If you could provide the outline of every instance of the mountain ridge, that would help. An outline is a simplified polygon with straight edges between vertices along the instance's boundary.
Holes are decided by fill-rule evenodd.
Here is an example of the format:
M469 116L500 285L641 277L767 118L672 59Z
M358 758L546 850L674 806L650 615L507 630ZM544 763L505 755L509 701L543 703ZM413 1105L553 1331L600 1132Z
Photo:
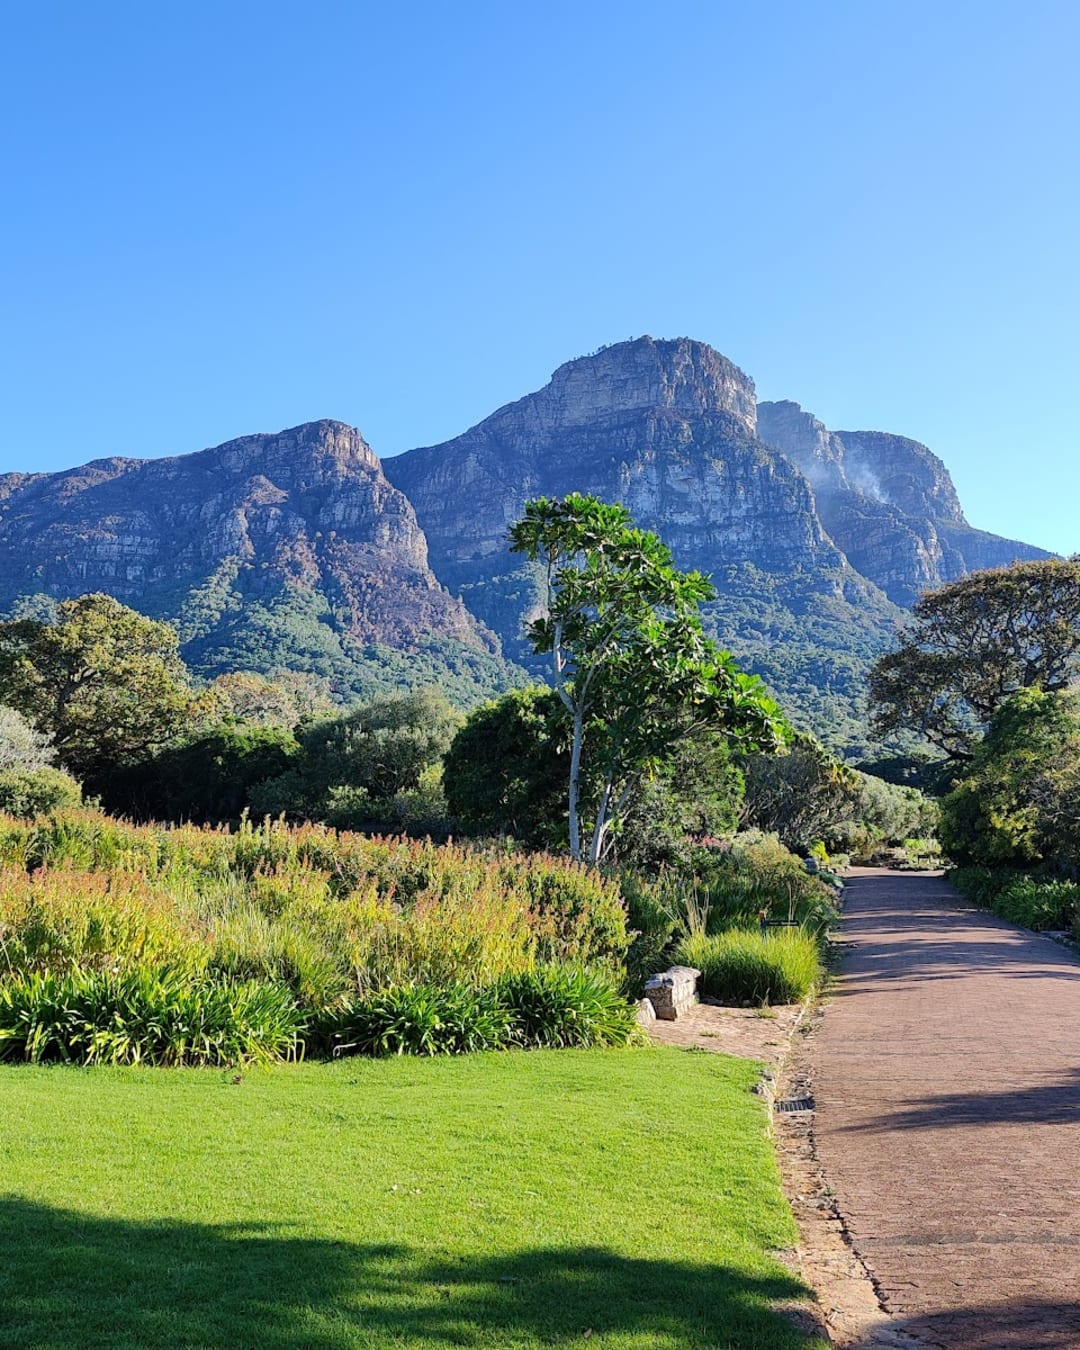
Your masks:
M1047 552L970 527L944 463L924 445L886 432L833 432L794 402L758 402L752 379L718 351L693 339L644 337L562 363L543 387L505 405L457 437L381 461L356 428L329 418L164 459L100 459L57 474L9 474L0 479L0 608L99 589L178 624L186 656L198 670L305 668L327 675L343 699L417 678L447 686L462 703L521 678L516 663L532 664L521 627L540 602L536 574L506 548L506 532L531 496L583 491L625 503L640 525L659 531L680 563L712 574L719 596L708 612L714 631L794 709L796 719L848 747L858 741L862 684L872 657L888 642L918 591L976 567Z

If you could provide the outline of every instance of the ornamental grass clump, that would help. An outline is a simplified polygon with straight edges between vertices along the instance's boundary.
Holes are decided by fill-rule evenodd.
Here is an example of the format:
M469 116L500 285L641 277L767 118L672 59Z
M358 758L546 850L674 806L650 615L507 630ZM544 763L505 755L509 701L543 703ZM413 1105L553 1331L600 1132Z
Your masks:
M505 977L498 987L499 996L512 1018L514 1043L525 1048L623 1046L634 1040L637 1030L636 1010L621 993L617 980L602 972L580 966L539 966L533 971Z
M615 978L605 972L570 966L539 966L532 970L506 976L493 985L477 988L466 983L402 985L369 993L320 1018L312 1037L319 1048L334 1055L359 1054L378 1056L459 1054L487 1050L625 1046L636 1037L636 1009L622 996Z
M700 934L688 936L677 947L674 956L675 962L702 970L701 989L704 994L726 1003L743 1004L778 1004L798 1002L810 994L822 974L818 944L813 936L797 928L772 930L765 934L749 929L734 929L711 936Z
M325 1018L319 1032L322 1045L334 1055L357 1054L374 1056L405 1055L429 1056L504 1049L511 1043L511 1019L494 989L476 990L461 982L447 985L410 985L380 990L359 999L344 1008L336 1018Z
M1052 930L1067 930L1077 925L1080 917L1080 884L1058 878L1043 877L1014 870L972 866L953 869L949 874L948 880L962 895L1011 923L1037 931Z
M141 969L117 973L75 969L64 975L32 972L0 982L0 1059L34 1062L63 1061L92 1065L209 1066L297 1059L303 1050L304 1019L289 989L266 982L210 982L193 977L188 969Z

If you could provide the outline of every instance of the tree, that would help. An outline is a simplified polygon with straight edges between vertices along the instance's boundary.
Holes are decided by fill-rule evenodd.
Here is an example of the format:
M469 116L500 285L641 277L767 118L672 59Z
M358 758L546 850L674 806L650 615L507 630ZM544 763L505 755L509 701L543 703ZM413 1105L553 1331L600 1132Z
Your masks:
M236 820L250 807L251 788L288 771L300 751L294 733L287 727L229 722L201 730L161 748L153 755L111 776L104 793L104 804L110 811L160 820L218 823Z
M569 756L566 712L556 692L544 685L514 690L474 710L455 735L444 758L443 780L449 812L469 834L509 835L530 847L551 847L566 843L565 795Z
M941 841L948 854L957 862L993 866L1026 866L1038 863L1074 865L1080 845L1080 696L1071 691L1044 692L1034 687L1018 692L994 714L985 738L976 746L968 774L941 802Z
M975 744L997 710L1020 689L1037 688L1050 692L1067 687L1080 671L1080 559L1050 559L974 573L923 595L914 607L914 621L902 638L898 649L880 659L871 671L869 697L873 730L883 737L905 730L919 733L953 760L970 761Z
M387 829L409 826L407 804L401 797L420 792L425 799L419 814L428 820L435 811L439 765L462 718L437 692L423 690L414 693L382 696L340 715L298 728L299 753L293 767L259 785L250 795L253 811L323 820L345 828Z
M223 718L233 718L242 723L261 726L293 728L304 718L325 717L333 712L333 703L328 691L328 682L315 675L296 671L281 671L272 678L252 671L241 670L219 675L209 683L209 691Z
M858 780L856 773L827 751L811 736L799 733L786 753L770 756L756 754L747 756L744 763L745 796L743 806L744 822L763 831L776 833L786 847L805 854L816 841L824 839L842 822L850 819L857 798Z
M59 603L55 623L27 618L0 624L0 698L23 714L43 733L49 736L63 765L96 789L112 770L142 757L190 726L197 701L178 651L177 635L169 625L151 620L104 594L93 594Z
M788 727L759 679L740 673L731 657L703 634L699 607L716 594L704 575L676 570L669 550L655 534L635 528L627 510L578 493L561 500L538 499L527 503L524 516L510 531L511 549L542 565L546 582L545 612L528 627L534 652L551 654L555 689L569 716L568 827L571 856L596 864L608 853L614 832L640 782L661 763L680 740L702 728L712 728L749 747L772 749L783 743Z
M10 707L0 706L0 773L19 772L34 772L51 766L55 758L55 752L48 737L39 732L20 712Z

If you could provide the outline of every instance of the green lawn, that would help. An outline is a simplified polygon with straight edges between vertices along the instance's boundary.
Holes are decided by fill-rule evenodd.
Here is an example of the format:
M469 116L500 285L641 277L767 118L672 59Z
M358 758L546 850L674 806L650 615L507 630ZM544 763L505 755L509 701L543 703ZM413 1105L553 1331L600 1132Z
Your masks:
M658 1048L621 1052L558 1051L436 1060L350 1061L245 1072L28 1068L0 1069L0 1345L16 1347L183 1347L262 1348L579 1346L609 1350L689 1350L693 1347L805 1347L769 1303L806 1293L769 1253L794 1241L794 1226L781 1197L752 1064L720 1056Z

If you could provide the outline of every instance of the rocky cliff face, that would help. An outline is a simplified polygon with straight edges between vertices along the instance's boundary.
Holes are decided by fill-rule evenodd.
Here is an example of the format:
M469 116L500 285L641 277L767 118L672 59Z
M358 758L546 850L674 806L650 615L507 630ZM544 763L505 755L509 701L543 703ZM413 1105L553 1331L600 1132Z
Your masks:
M967 523L947 468L926 446L904 437L880 432L832 432L794 402L759 403L758 426L760 438L800 467L814 485L816 505L828 534L859 573L873 581L897 604L909 607L922 592L978 568L1049 556L1044 550L972 529Z
M710 621L721 640L768 679L799 720L838 744L858 740L865 671L919 592L968 570L1046 554L968 526L946 468L926 447L902 437L873 432L833 432L793 402L757 404L751 379L709 346L687 339L658 341L645 337L565 363L539 391L506 406L457 438L380 463L356 429L324 420L272 436L251 436L188 456L159 460L101 460L63 474L0 477L0 608L37 595L63 597L101 589L178 625L188 659L204 671L291 667L324 673L346 698L414 682L439 684L464 703L513 677L499 650L524 660L523 621L537 609L536 576L506 548L506 533L530 497L581 491L624 502L639 524L660 532L681 564L708 572L719 590Z
M415 450L385 462L387 476L412 502L427 537L435 573L512 644L531 599L516 560L506 551L506 533L530 497L582 491L625 503L638 523L662 534L680 564L718 574L748 566L775 577L816 575L822 591L836 596L857 579L821 524L808 480L791 461L771 451L756 438L754 388L749 378L709 347L684 339L664 343L645 337L563 365L545 388L504 408L451 442Z
M441 586L428 566L426 542L409 501L385 479L378 460L355 427L324 420L280 433L245 437L206 451L165 460L102 460L63 474L0 478L0 606L35 593L59 598L99 590L178 624L188 658L210 669L218 667L223 646L235 657L240 628L257 648L249 665L276 662L291 625L297 648L314 643L316 665L326 644L347 666L367 644L405 649L430 647L433 640L472 649L478 658L498 661L498 640Z

